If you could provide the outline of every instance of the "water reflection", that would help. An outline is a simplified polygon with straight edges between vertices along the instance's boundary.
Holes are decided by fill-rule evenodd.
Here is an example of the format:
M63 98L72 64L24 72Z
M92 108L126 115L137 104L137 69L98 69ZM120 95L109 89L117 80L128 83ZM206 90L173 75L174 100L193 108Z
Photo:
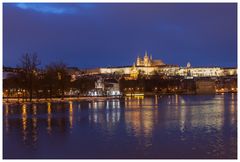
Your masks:
M155 103L154 104L155 108L158 108L158 96L156 94L154 98Z
M22 126L23 140L24 142L27 138L27 115L26 104L23 104L22 107Z
M191 123L192 127L205 127L208 129L215 128L213 129L221 130L222 127L224 122L224 108L225 110L224 102L225 102L224 98L219 100L219 97L215 96L212 100L205 100L201 101L200 105L197 104L200 102L196 102L196 104L192 105L193 109L190 109Z
M5 113L4 121L7 134L9 130L9 122L8 118L9 112L9 108L8 104L5 104L5 111L4 115Z
M51 104L49 101L47 104L47 128L48 134L51 134L51 129L52 131L51 124L51 116L52 118L51 113Z
M137 138L138 137L143 135L145 138L149 138L151 137L154 125L154 122L157 122L157 118L155 118L156 113L157 109L155 109L158 104L158 100L156 98L157 98L155 95L155 98L139 98L135 99L136 98L125 99L125 122L127 127L127 131L132 134L132 130L134 134Z
M175 103L178 113L180 113L179 123L180 127L179 125L181 133L183 134L186 128L186 124L185 126L186 120L186 112L187 114L186 107L181 105L184 105L185 102L184 102L183 98L179 97L180 96L176 94L175 97ZM180 104L179 102L180 99Z
M32 124L33 128L31 129L33 129L32 133L34 133L32 135L33 139L33 143L36 143L37 141L38 136L37 133L37 115L36 117L37 113L37 106L35 105L33 105L33 111Z
M70 128L74 127L73 126L73 104L71 100L69 103L69 116Z
M164 157L168 151L176 155L184 155L183 148L189 153L184 157L202 155L209 157L235 157L236 155L237 98L237 94L225 94L223 95L216 95L190 96L178 95L160 96L114 99L89 101L58 103L52 103L13 105L4 104L4 137L9 137L4 139L4 148L11 146L12 150L17 145L21 146L26 156L32 156L25 151L30 148L37 148L37 150L48 150L49 143L53 142L56 147L61 145L68 150L73 147L77 150L75 155L79 156L84 152L83 148L90 150L89 146L96 148L106 147L113 154L117 154L116 148L110 150L112 145L119 145L119 149L124 150L132 146L128 152L134 151L139 154L146 153L154 155L157 157ZM49 152L59 153L52 148ZM171 152L166 148L174 148ZM121 142L119 139L126 139ZM124 142L128 142L125 147ZM109 155L109 152L104 155ZM89 141L85 143L82 141Z
M109 123L115 124L115 123L119 122L120 118L120 102L117 98L117 100L107 101L107 104L111 106L112 107L107 109L109 110L106 111L106 121Z
M230 114L231 120L230 118L231 124L233 124L237 122L237 116L233 114L237 114L237 108L236 110L237 104L236 100L237 102L237 97L233 92L231 95L230 107L230 111L231 115Z
M118 123L120 120L120 114L121 116L120 109L120 100L118 99L115 99L111 100L106 100L105 102L101 101L93 101L89 107L89 121L95 123L95 124L99 124L104 127L106 127L109 131L113 131L110 129L113 129L116 123Z

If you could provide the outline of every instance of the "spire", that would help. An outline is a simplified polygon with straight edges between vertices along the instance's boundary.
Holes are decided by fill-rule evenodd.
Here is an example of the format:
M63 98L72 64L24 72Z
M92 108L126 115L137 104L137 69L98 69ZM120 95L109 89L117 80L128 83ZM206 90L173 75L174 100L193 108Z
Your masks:
M152 60L152 54L150 54L150 60Z
M148 56L147 51L146 49L145 54L145 56Z

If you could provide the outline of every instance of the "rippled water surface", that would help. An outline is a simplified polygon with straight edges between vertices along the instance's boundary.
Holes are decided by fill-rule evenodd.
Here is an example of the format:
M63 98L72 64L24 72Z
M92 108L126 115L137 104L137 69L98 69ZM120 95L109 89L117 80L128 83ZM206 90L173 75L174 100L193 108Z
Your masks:
M180 95L158 96L139 98L135 98L111 99L99 101L84 101L78 102L56 103L27 104L23 105L4 105L3 114L3 158L95 158L159 158L164 159L169 158L173 159L180 158L237 158L237 94L222 94L220 95Z

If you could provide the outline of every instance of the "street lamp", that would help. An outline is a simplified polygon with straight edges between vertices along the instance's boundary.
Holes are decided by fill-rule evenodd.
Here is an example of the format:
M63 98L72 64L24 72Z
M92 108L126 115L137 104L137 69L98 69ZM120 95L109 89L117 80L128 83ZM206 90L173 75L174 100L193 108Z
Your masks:
M9 93L7 89L6 91L7 103L8 101L8 97Z
M17 93L18 97L18 103L20 99L20 91L19 88Z
M23 96L22 97L24 103L25 93L25 89L23 89Z

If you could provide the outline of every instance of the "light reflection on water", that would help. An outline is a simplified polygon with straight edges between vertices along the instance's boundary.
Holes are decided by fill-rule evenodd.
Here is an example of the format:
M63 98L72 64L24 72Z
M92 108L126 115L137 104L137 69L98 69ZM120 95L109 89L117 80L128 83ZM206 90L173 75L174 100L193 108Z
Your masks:
M51 134L51 104L49 101L47 104L47 130L48 134Z
M237 142L237 94L225 94L223 95L203 95L198 96L176 95L144 97L105 100L58 103L50 103L14 105L4 105L4 158L236 158ZM16 152L11 150L20 150Z

